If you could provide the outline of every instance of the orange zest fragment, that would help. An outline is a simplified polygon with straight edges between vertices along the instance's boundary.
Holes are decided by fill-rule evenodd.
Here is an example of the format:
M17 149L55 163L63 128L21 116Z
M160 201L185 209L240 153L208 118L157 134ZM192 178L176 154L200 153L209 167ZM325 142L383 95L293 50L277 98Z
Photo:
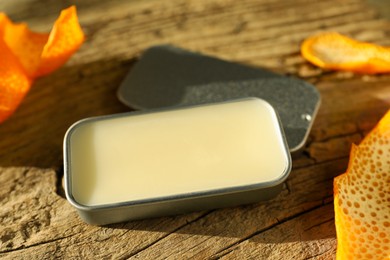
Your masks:
M369 43L361 42L354 40L335 32L329 32L320 34L310 37L303 42L301 46L301 53L305 59L317 66L325 69L350 71L355 72L372 74L379 73L386 73L390 72L390 47L384 47Z
M38 33L30 31L28 27L25 23L12 23L5 14L0 13L0 51L1 55L0 66L0 123L7 119L16 109L30 88L35 78L45 75L52 72L62 66L81 45L84 40L84 35L78 22L76 8L72 6L61 12L50 33Z
M338 244L337 249L337 259L390 259L390 109L379 123L364 139L358 146L354 145L351 150L350 159L347 172L339 176L334 179L334 198L335 218Z
M55 23L53 28L49 36L48 41L45 45L42 52L41 56L41 60L39 68L35 73L36 76L41 76L50 73L58 68L64 64L70 57L73 53L77 51L83 42L85 37L81 28L78 21L77 17L76 8L73 6L63 11L62 11L59 17Z
M29 30L27 24L23 23L14 24L6 18L7 24L4 31L3 40L10 50L17 58L23 66L26 71L27 75L32 78L35 76L34 72L38 69L41 59L41 54L46 43L48 39L48 34L38 33L33 32Z
M32 81L25 73L23 68L16 57L12 53L1 39L0 40L1 59L0 64L0 122L4 121L7 118L13 113L24 97L30 88Z

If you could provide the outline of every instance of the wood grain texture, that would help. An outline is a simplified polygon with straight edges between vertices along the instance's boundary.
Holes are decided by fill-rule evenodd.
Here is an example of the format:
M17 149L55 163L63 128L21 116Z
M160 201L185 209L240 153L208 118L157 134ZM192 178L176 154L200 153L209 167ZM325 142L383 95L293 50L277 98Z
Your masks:
M332 180L346 170L351 143L357 143L376 123L390 106L390 75L371 76L342 72L324 71L305 62L299 52L299 45L305 37L321 31L338 31L360 40L386 45L390 45L390 22L379 17L376 11L361 0L286 1L272 0L214 0L210 1L184 0L159 1L155 0L131 1L120 0L108 1L53 1L21 0L17 4L13 1L0 1L0 9L17 21L26 21L35 29L47 31L61 9L72 3L77 3L81 24L87 35L87 40L77 54L60 70L37 81L16 114L0 126L0 257L6 259L50 259L58 258L95 259L104 258L125 259L129 258L150 259L220 258L227 259L331 259L335 257L336 243L333 214ZM316 85L322 96L322 104L303 152L293 155L293 170L279 196L270 201L244 206L141 221L136 221L100 227L87 225L80 220L76 212L64 198L61 186L62 170L62 140L66 130L73 122L86 117L129 111L116 99L116 90L128 71L147 47L164 42L233 61L272 70L284 74L302 78Z

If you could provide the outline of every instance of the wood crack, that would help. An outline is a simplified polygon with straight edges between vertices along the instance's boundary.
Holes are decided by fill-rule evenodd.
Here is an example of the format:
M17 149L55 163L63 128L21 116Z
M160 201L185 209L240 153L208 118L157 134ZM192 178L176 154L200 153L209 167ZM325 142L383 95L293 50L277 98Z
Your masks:
M34 244L27 246L20 246L22 247L6 250L0 251L0 256L5 254L7 253L19 251L25 250L27 249L36 247L52 243L65 239L72 237L78 234L76 233L68 236L56 238L51 240L44 241Z
M317 223L315 225L308 227L310 228L304 229L304 231L308 231L316 227L321 226L321 225L329 222L333 222L334 220L334 216L333 218ZM330 204L332 203L327 203Z

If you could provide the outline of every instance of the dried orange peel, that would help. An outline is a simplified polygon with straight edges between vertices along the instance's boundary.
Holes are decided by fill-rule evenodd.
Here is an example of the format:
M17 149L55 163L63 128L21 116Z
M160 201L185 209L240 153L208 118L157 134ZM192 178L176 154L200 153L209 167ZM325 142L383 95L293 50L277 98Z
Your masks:
M337 259L390 259L390 109L378 124L364 139L358 146L354 145L352 148L347 172L339 176L334 179L334 198L335 218L338 244L337 249Z
M16 109L31 86L35 78L45 75L52 72L62 66L81 45L84 40L84 35L79 24L75 6L63 10L54 25L50 33L38 33L30 31L28 27L25 23L12 23L4 13L0 13L0 51L1 55L0 66L0 123L9 117Z
M301 52L304 58L315 65L325 69L350 71L354 72L371 74L380 73L386 73L390 72L390 47L384 47L369 43L361 42L354 40L335 32L329 32L312 36L304 41L301 46Z

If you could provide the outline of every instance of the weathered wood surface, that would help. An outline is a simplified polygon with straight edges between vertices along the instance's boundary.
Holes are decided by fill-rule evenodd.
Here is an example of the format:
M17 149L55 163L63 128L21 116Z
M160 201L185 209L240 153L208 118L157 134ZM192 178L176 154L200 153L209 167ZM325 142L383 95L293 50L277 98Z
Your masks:
M390 22L379 18L375 10L362 0L325 1L229 0L195 1L180 0L162 1L126 1L122 0L106 1L80 1L78 8L81 23L87 35L87 41L67 65L51 75L38 80L15 115L0 126L0 257L7 259L86 258L120 258L163 259L167 258L286 259L330 259L335 257L336 245L333 213L332 178L346 170L351 143L359 141L390 106L390 75L370 76L339 72L322 71L305 62L299 54L299 44L306 37L322 30L335 30L361 40L390 45ZM121 112L129 110L117 101L115 94L118 85L141 53L148 47L159 43L169 43L234 61L270 69L281 73L300 77L314 83L322 94L322 105L310 135L308 144L302 153L294 155L292 172L279 196L273 200L247 206L194 213L185 215L124 223L101 227L90 226L82 222L75 211L64 198L61 186L62 169L62 139L67 128L75 121L85 117ZM0 10L6 12L15 20L26 20L35 29L48 30L60 10L73 1L21 1L0 1Z

